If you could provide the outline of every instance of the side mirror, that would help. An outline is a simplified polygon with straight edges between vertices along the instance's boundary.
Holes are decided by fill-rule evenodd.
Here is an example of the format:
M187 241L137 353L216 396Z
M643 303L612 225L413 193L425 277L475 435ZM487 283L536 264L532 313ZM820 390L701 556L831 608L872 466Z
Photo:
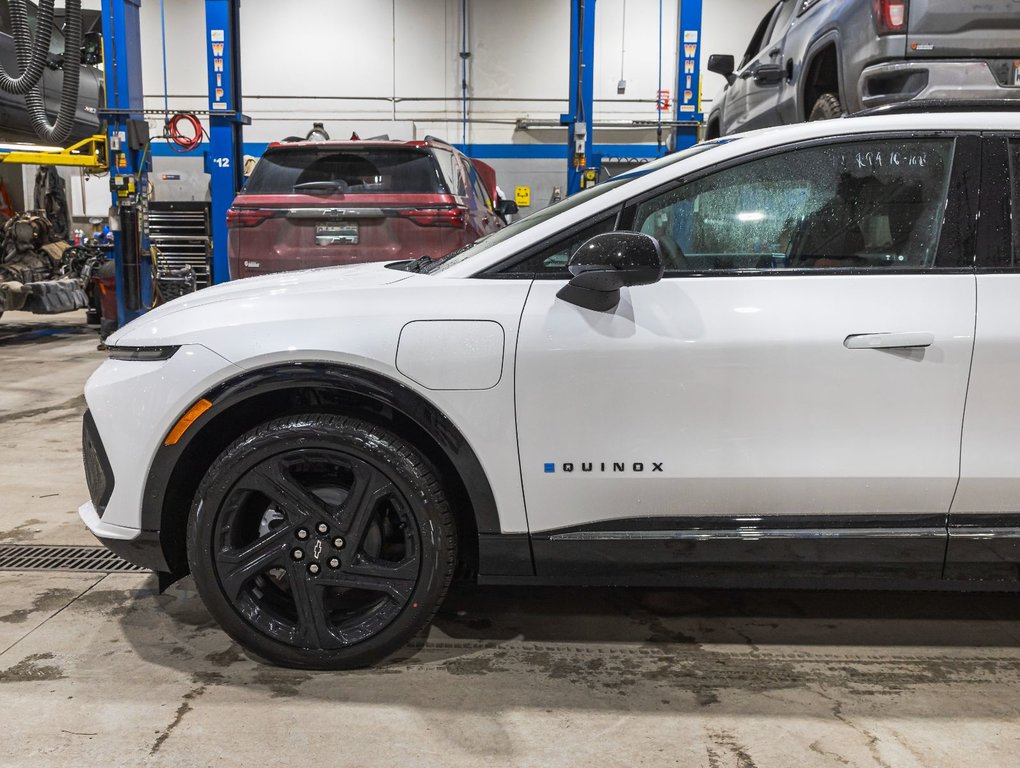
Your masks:
M500 199L494 202L494 212L501 216L505 216L519 213L519 208L517 204L514 200Z
M763 85L778 85L786 76L786 70L782 65L776 64L764 64L753 69L753 77L756 84Z
M736 80L734 73L736 67L734 56L730 55L713 54L709 58L707 68L710 71L721 75L725 78L730 85Z
M620 299L620 288L657 283L665 272L659 242L649 235L633 232L611 232L594 236L580 246L570 258L568 265L572 278L557 294L558 298L581 307L597 311L607 311L616 307Z

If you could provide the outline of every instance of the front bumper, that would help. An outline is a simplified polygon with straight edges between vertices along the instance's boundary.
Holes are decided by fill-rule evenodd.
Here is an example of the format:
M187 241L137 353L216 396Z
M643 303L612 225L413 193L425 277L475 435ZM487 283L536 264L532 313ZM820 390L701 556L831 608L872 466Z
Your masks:
M918 59L875 65L867 68L862 72L858 88L860 103L863 109L918 99L929 100L999 100L1020 99L1020 86L1003 85L986 60L939 60Z
M147 531L122 527L103 522L92 503L88 502L79 508L79 516L92 533L105 547L132 564L158 572L166 573L170 571L163 552L158 531Z
M81 509L90 507L103 528L89 527L99 538L134 539L139 531L158 528L158 524L143 525L141 510L152 460L171 427L194 402L221 380L239 370L231 363L202 345L184 345L166 361L132 361L110 360L101 365L86 384L85 394L95 438L105 454L109 490Z

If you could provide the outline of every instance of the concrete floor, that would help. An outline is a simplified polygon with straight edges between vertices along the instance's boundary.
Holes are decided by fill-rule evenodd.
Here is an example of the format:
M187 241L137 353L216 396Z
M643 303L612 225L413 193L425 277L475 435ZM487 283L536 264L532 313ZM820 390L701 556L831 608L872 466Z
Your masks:
M135 765L198 766L296 765L343 766L693 766L747 768L806 766L1020 766L1020 598L1008 595L720 591L459 589L452 595L426 640L383 668L353 673L304 673L265 667L250 660L215 627L187 581L158 597L151 576L0 572L0 766ZM81 383L103 357L77 315L46 319L9 312L0 323L0 543L93 543L73 511L86 494L78 453Z

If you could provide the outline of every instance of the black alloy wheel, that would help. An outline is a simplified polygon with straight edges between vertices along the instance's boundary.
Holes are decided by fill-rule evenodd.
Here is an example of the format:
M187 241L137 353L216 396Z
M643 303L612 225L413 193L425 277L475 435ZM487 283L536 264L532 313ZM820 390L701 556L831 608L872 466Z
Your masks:
M189 523L189 559L198 590L209 610L231 636L254 655L284 666L336 669L364 666L379 661L400 648L430 621L447 590L455 564L455 526L434 470L414 447L379 427L348 417L314 414L269 421L239 438L214 462L198 490Z

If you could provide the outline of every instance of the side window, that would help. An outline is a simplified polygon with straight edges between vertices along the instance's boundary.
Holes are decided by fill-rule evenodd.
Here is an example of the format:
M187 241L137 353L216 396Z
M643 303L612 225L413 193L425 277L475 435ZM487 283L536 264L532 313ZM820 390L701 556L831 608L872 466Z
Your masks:
M777 13L769 37L768 44L771 45L780 41L784 38L788 30L794 11L797 7L798 0L782 0L780 9Z
M668 271L709 271L853 268L857 269L924 268L933 267L945 207L954 145L953 139L930 140L872 141L816 147L749 161L691 182L638 204L632 228L658 238Z
M452 152L437 148L433 151L450 194L463 197L467 194L465 179L460 163Z
M1012 197L1012 203L1011 216L1013 232L1013 266L1020 264L1020 141L1011 141L1010 146L1010 166Z
M472 184L479 207L491 211L493 208L492 203L478 173L473 168L471 173L472 179Z
M766 35L769 29L770 23L778 8L778 3L762 19L755 31L740 63L737 69L741 69L746 65L759 53L763 46Z
M588 240L595 235L613 231L617 217L615 212L581 229L503 270L504 273L521 275L528 274L539 278L544 277L568 278L567 265L571 256Z

